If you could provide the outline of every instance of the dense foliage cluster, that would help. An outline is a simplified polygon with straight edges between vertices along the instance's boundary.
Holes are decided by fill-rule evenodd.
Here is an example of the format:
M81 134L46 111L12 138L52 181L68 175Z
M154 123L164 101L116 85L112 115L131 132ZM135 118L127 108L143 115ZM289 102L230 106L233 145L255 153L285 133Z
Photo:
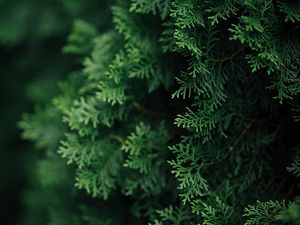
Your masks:
M28 224L49 224L53 225L76 224L150 224L154 225L175 224L229 225L236 224L300 224L300 208L299 191L300 161L299 129L300 93L300 1L223 0L219 1L177 0L108 0L103 2L97 17L103 18L101 23L80 19L76 20L66 45L62 50L74 60L73 70L64 81L59 82L60 93L33 114L27 114L19 124L23 131L23 137L33 141L42 152L36 166L32 190L27 193Z

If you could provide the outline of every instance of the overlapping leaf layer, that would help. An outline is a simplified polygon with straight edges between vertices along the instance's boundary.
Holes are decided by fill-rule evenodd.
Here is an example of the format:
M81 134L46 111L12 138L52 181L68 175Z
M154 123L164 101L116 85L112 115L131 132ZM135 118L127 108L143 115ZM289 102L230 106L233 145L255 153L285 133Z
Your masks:
M73 55L77 69L60 84L61 92L44 108L31 115L26 115L20 124L25 138L33 140L39 148L46 150L37 170L42 185L52 189L53 198L59 198L61 193L68 192L68 207L59 206L55 203L50 204L46 212L51 225L66 224L200 224L208 225L258 224L300 224L299 182L300 170L299 144L300 78L300 3L296 1L225 0L221 1L177 0L119 0L106 2L112 10L102 17L112 17L100 28L89 22L77 20L63 52ZM86 193L94 198L86 197Z

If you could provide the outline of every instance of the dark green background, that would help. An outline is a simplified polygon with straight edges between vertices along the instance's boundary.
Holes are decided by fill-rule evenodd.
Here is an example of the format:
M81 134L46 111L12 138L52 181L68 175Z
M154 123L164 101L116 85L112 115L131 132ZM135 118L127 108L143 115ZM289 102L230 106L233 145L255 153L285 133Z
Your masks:
M62 54L62 49L75 19L80 18L99 25L103 19L99 11L102 5L101 1L91 0L20 0L16 1L6 0L0 0L0 206L1 225L16 224L22 220L23 211L22 200L23 193L29 185L27 180L30 168L39 152L33 148L31 143L23 141L20 136L21 132L18 128L17 124L24 112L32 112L36 106L46 104L57 90L57 82L67 76L72 67L69 63L68 57Z

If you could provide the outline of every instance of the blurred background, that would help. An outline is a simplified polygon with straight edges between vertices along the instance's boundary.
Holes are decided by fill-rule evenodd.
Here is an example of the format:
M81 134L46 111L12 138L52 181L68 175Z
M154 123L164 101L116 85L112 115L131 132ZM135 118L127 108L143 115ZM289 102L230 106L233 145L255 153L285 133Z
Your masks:
M62 54L62 49L75 19L83 19L96 24L100 24L102 19L98 11L101 7L101 0L6 0L0 0L0 206L0 225L20 224L24 215L23 195L29 185L30 168L40 153L34 150L32 143L23 141L20 136L21 132L17 125L24 112L32 112L35 107L45 105L57 91L57 82L64 79L73 66L68 58Z

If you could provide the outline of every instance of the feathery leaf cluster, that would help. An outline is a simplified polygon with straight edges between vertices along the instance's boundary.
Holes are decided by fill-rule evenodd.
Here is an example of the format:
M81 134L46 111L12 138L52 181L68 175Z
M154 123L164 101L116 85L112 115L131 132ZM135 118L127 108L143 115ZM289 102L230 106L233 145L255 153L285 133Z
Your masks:
M69 177L74 176L75 186L96 198L97 202L80 199L82 192L74 191L74 209L68 212L79 221L84 220L84 224L201 224L205 225L260 224L300 224L299 182L300 164L298 134L299 130L300 58L299 28L300 18L300 5L291 1L226 0L220 1L176 0L118 0L106 2L111 6L111 19L100 28L86 21L77 20L64 51L77 59L78 67L60 86L62 90L45 109L24 117L20 125L24 131L24 137L35 141L38 148L48 148L49 156L58 158L56 151L71 167L63 166L63 170L70 171ZM50 170L43 169L39 177L50 177L50 182L56 183ZM42 165L46 167L56 164L55 159ZM111 216L114 211L118 211L118 216ZM81 210L81 214L76 214L76 210Z

